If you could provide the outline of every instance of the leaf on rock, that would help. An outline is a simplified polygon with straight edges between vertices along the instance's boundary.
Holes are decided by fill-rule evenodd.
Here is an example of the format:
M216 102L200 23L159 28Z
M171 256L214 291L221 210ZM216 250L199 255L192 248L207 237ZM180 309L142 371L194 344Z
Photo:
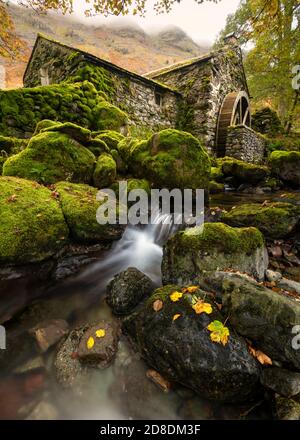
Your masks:
M223 323L217 320L215 320L208 325L207 328L211 333L210 332L210 337L212 341L213 342L221 344L224 346L227 344L230 333L228 328L227 327L223 325Z
M175 314L173 317L173 321L177 320L181 315L182 314Z
M182 298L183 294L184 293L176 291L174 292L171 294L170 293L170 297L171 301L176 302L180 300Z
M272 365L272 359L260 350L257 350L251 346L248 347L248 348L251 355L257 359L262 365Z
M192 293L190 294L197 292L195 291L199 290L199 286L188 286L190 287L186 287L181 290L185 293Z
M197 314L205 313L207 314L211 314L213 310L211 304L203 302L204 301L198 301L197 303L192 306L192 307L196 313Z
M92 349L95 343L95 341L93 337L92 336L88 338L87 343L87 347L90 351Z
M8 196L7 202L10 202L8 203L13 202L15 202L17 200L17 196L18 195L15 194L11 195L9 198Z
M160 311L163 307L163 301L159 299L157 299L157 300L153 302L153 310L156 312Z
M95 333L97 337L97 338L101 338L105 337L106 333L105 329L98 329Z

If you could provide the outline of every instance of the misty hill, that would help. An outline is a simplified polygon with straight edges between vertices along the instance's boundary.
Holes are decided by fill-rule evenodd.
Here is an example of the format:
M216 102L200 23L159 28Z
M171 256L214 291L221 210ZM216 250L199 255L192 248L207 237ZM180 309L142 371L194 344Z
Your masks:
M105 25L97 26L81 22L67 16L51 13L44 15L38 15L30 9L12 5L9 8L15 23L17 32L27 42L27 49L24 55L24 60L8 62L0 59L0 63L5 63L7 68L7 87L13 87L22 85L22 76L31 50L38 32L43 33L49 37L91 53L99 57L110 61L129 70L142 74L180 61L200 55L209 49L205 47L201 47L190 38L184 31L177 27L169 27L159 32L148 34L140 27L131 24L115 25Z

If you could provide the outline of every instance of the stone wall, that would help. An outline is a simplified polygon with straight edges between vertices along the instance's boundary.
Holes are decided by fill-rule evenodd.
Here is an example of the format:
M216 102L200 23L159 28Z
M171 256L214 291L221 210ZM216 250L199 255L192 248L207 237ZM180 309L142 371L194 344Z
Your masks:
M260 134L249 128L244 126L233 126L228 128L227 142L226 147L226 155L238 159L251 163L259 163L263 162L266 152L266 147L267 143L265 138Z
M215 147L215 140L218 118L222 103L226 95L234 91L244 91L248 92L244 71L241 51L237 46L225 46L225 47L209 56L177 68L168 70L151 77L172 87L176 87L183 95L185 99L185 106L182 110L181 116L182 128L193 133L195 135L202 138L210 153L214 153Z
M37 40L30 62L24 76L24 87L33 87L41 85L41 69L44 69L42 74L44 81L47 72L49 84L60 83L64 81L71 82L86 80L92 82L99 91L103 91L108 97L111 102L129 114L130 124L154 130L176 126L181 95L169 88L118 67L110 63L69 47L40 36Z

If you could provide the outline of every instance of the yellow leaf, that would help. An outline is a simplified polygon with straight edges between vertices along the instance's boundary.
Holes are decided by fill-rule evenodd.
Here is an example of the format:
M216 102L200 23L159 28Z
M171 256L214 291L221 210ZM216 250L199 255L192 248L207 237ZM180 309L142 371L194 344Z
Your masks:
M257 359L262 365L272 365L272 361L271 358L261 351L259 350L257 350L251 346L248 347L248 348L251 355Z
M211 332L210 337L212 341L212 342L219 343L225 346L227 344L230 333L228 328L223 325L220 321L216 320L212 322L207 326L207 329Z
M197 314L205 313L207 314L211 314L213 310L211 304L203 302L204 301L198 301L197 303L192 306L192 307L196 313Z
M170 297L171 301L176 302L180 300L182 298L183 294L184 293L176 291L174 292L170 295Z
M160 311L163 307L163 302L159 299L157 299L157 300L153 302L153 310L156 312Z
M177 320L181 315L182 314L175 314L173 317L173 321Z
M198 289L199 291L199 287L197 286L190 286L183 289L184 294L185 293L191 293L191 294L196 292Z
M89 337L87 341L87 347L90 351L92 349L95 343L95 341L93 337Z
M107 332L103 329L100 329L95 332L95 333L97 337L97 338L101 338L105 337L106 333Z

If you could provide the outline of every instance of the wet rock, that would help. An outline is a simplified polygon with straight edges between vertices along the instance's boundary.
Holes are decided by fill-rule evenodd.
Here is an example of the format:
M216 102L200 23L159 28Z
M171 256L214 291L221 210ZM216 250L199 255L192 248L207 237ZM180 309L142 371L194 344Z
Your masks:
M233 178L236 186L244 183L248 184L255 185L262 181L268 176L269 172L268 168L264 166L247 163L230 157L226 157L219 160L222 168L222 172L224 176Z
M272 390L278 394L285 397L292 397L300 393L300 373L293 372L288 370L275 367L269 367L262 370L260 378L262 385Z
M277 395L275 397L275 411L276 415L279 420L300 420L300 402L298 400L290 399Z
M300 303L293 298L285 296L272 290L266 288L262 285L249 281L242 277L236 275L229 279L225 279L223 283L223 302L224 312L230 316L230 322L239 334L252 340L260 350L273 359L291 364L298 369L300 368L300 350L293 349L293 339L295 335L293 331L294 326L299 325L300 319Z
M278 283L277 285L281 288L288 291L293 291L299 294L300 294L300 283L286 278L282 278Z
M58 420L59 418L59 413L56 407L50 403L46 401L40 401L35 407L29 414L26 418L26 420Z
M276 271L277 272L270 270L266 270L266 279L270 282L277 282L282 278L282 274L281 273Z
M274 151L270 156L269 161L271 168L273 174L278 177L282 180L289 185L296 188L300 187L300 151Z
M56 320L49 320L42 322L38 324L34 327L29 330L29 334L33 336L38 346L40 351L44 353L51 347L57 344L67 333L69 328L68 323L64 320L58 319Z
M154 290L154 285L151 279L136 268L128 268L126 271L122 272L114 277L107 287L107 302L115 314L128 314L146 297Z
M184 294L180 300L174 302L170 298L171 293L178 290L180 286L170 285L156 290L149 300L145 302L142 308L123 320L123 330L128 335L134 346L150 366L154 368L171 381L179 383L194 390L202 397L224 401L234 402L246 400L257 391L259 368L257 362L249 353L245 341L231 329L228 341L224 345L212 341L207 327L212 321L217 320L223 322L224 320L213 301L205 293L197 292L197 300L203 299L205 294L205 301L211 304L212 310L211 314L202 313L198 314L192 309L192 295ZM158 298L163 302L163 308L157 312L153 309L153 304Z
M104 321L100 321L99 323L86 330L82 336L81 340L78 347L78 359L85 364L100 368L105 368L110 365L117 351L119 335L119 330L115 323L111 323Z
M171 384L171 383L162 376L155 370L151 369L150 369L146 372L147 379L148 378L155 384L164 392L168 393L170 390L172 385Z
M181 231L170 237L165 246L163 252L162 273L164 283L187 283L194 282L195 279L207 271L228 269L228 268L248 273L258 279L263 281L268 264L268 258L263 237L259 230L255 228L232 228L222 223L205 223L204 228L200 227L195 227Z

